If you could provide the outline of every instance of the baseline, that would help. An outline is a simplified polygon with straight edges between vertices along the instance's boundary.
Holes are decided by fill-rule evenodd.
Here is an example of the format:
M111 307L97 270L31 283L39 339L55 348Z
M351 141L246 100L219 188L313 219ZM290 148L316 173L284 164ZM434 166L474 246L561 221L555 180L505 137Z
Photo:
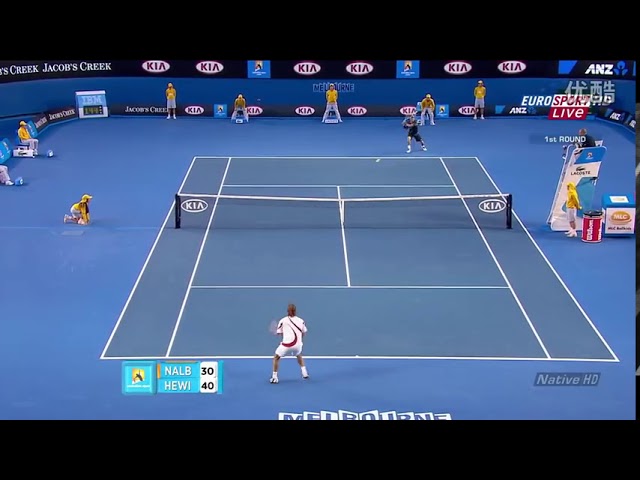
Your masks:
M615 363L616 361L612 359L569 358L523 357L451 357L441 356L437 357L389 356L355 356L305 356L305 359L320 360L411 360L419 361L428 360L444 360L453 361L457 360L472 361L518 361L541 362L564 362L573 363L577 362L594 363ZM274 356L170 356L166 357L105 357L104 360L205 360L209 359L230 360L272 360ZM289 359L292 357L285 357L284 358Z

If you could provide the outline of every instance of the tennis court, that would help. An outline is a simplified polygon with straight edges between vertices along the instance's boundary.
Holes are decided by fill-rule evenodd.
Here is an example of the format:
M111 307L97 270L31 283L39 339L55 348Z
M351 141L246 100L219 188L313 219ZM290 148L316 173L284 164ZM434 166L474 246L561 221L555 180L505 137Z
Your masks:
M477 157L246 157L195 156L103 352L102 359L207 358L271 358L276 343L266 332L268 323L290 302L297 303L313 334L304 350L309 359L394 359L545 360L617 362L617 357L517 216L518 196L514 198L512 229L507 228L507 207L485 202L506 199ZM177 203L181 229L175 229Z

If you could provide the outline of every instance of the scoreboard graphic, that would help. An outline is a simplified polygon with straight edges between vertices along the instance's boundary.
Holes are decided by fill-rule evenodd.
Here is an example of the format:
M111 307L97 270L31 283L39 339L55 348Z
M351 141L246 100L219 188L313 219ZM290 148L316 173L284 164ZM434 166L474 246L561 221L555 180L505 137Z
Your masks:
M124 395L143 395L192 393L219 394L223 393L224 379L223 362L203 361L127 361L122 364L122 391Z

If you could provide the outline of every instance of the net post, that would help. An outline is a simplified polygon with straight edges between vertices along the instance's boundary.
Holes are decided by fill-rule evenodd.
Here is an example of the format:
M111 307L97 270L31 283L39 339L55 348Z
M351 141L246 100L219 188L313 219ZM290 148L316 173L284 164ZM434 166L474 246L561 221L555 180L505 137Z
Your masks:
M508 194L506 200L507 205L506 212L507 229L512 229L512 216L513 203L512 194Z
M176 230L181 228L181 218L180 195L176 193L175 197L174 206L175 226Z

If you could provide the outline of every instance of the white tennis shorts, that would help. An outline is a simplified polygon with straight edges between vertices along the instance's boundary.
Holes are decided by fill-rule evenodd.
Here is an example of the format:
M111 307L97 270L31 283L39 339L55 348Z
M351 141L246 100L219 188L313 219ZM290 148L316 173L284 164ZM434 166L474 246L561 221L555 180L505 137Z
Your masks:
M167 99L167 108L170 109L175 109L176 107L176 100L174 99Z
M82 215L80 211L79 210L72 207L71 206L70 211L71 215L76 218L80 218Z
M485 107L485 103L484 98L480 99L481 98L476 98L475 101L475 105L473 105L477 108L483 108Z
M567 214L567 218L569 222L573 222L576 221L576 209L574 208L567 208L566 212Z
M274 354L280 357L293 356L299 356L302 352L302 344L292 347L286 347L280 344L276 350Z

